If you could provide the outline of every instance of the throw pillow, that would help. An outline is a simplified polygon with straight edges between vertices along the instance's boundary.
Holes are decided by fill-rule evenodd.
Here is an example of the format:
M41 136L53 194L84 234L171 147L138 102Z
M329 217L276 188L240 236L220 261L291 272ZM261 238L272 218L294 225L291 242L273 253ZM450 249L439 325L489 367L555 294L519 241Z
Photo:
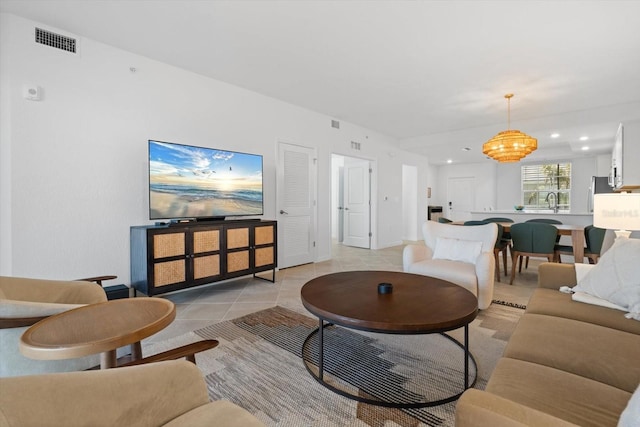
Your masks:
M622 413L618 423L618 427L637 427L640 419L640 386L638 386L629 401L625 409Z
M640 262L640 239L618 238L610 249L601 257L599 261L578 283L572 290L576 292L583 292L606 300L623 308L629 312L626 316L640 321Z
M576 272L576 283L579 283L591 270L596 265L592 264L576 263L574 265Z
M442 259L465 262L475 264L476 260L481 252L482 246L482 242L478 241L470 241L450 238L438 237L436 243L433 259Z

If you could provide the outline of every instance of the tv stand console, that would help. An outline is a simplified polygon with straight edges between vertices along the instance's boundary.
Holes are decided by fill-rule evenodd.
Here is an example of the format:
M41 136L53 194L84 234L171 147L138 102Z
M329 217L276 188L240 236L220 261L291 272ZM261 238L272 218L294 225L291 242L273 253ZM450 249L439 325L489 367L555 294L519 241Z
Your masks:
M193 222L168 226L131 226L130 231L130 254L131 284L135 291L151 296L251 274L255 277L274 282L277 265L277 222L266 220L235 220L204 223ZM272 270L271 279L257 276L256 273Z

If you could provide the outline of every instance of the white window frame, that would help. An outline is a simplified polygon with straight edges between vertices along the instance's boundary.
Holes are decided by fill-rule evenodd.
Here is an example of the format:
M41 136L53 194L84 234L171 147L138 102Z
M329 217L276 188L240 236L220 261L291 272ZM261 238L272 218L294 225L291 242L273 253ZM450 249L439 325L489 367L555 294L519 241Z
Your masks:
M550 198L548 193L555 193L557 206L560 212L569 212L571 208L571 185L572 179L571 172L572 166L571 162L559 162L555 163L535 164L521 165L521 195L522 205L529 210L545 210L553 206Z

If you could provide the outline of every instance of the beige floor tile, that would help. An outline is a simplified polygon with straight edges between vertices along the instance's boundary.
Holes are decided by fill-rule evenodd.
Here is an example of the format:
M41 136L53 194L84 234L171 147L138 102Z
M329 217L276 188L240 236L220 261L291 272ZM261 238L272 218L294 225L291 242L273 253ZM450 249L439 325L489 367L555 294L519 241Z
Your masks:
M180 319L205 320L217 321L222 320L227 312L232 308L233 304L231 303L192 303L188 309L181 313Z
M308 264L280 270L276 272L276 284L248 276L170 294L164 296L177 304L177 318L169 327L149 339L155 341L178 335L223 320L228 320L278 305L297 311L304 314L309 314L300 301L300 290L305 283L315 277L341 271L366 270L379 270L402 271L402 252L404 245L378 250L369 250L344 246L336 244L333 247L332 259L318 263ZM511 267L510 259L508 265L509 276L501 276L501 281L495 284L494 299L522 304L526 304L531 294L537 285L537 268L541 260L531 259L529 268L516 275L513 285L509 285ZM568 263L573 260L566 257L562 260ZM260 273L270 278L270 272Z

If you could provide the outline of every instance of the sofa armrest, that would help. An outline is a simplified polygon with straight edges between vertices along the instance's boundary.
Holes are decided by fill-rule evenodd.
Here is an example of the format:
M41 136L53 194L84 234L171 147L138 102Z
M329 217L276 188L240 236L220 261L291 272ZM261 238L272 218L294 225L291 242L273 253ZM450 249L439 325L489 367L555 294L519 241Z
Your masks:
M495 279L495 258L492 252L482 252L478 257L475 264L475 271L478 283L477 295L478 301L478 308L482 310L488 308L492 302Z
M424 245L419 245L411 244L406 246L403 250L403 270L407 272L411 264L430 258L432 255L431 251L428 247Z
M490 393L475 389L468 389L461 397L456 404L455 423L456 427L472 427L481 426L504 427L577 427L576 425L553 416Z
M572 287L577 284L576 277L576 271L574 266L569 264L547 263L549 262L540 264L538 271L538 286L541 288L555 289L556 290L563 286L568 286Z
M193 409L209 403L205 381L198 367L187 361L167 361L138 366L94 371L87 371L0 378L0 425L27 425L102 426L161 426Z

